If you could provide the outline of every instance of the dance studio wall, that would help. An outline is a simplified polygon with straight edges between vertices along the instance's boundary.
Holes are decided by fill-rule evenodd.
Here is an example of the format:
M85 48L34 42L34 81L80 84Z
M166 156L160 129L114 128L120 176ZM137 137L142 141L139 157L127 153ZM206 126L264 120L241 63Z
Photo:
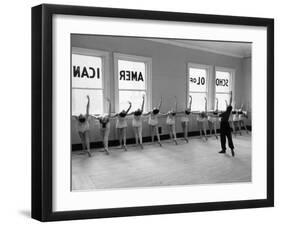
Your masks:
M251 68L250 60L217 54L200 50L184 48L161 43L154 42L146 40L131 38L122 38L99 36L77 35L72 35L72 46L82 48L106 51L110 53L110 90L114 90L113 69L113 53L120 53L139 56L152 57L152 106L157 106L161 96L163 97L163 103L161 111L166 112L173 106L174 96L177 96L178 104L178 109L183 109L185 105L186 75L186 67L187 63L194 63L235 69L235 95L236 105L239 106L242 100L250 104L251 76ZM91 142L102 140L98 130L99 126L97 121L93 120L90 126L91 132ZM76 121L72 119L72 144L81 143L76 129ZM115 128L115 121L112 119L110 135L110 140L117 140L117 132ZM127 137L130 138L134 137L131 125L131 119L128 119L128 125ZM149 136L149 129L146 120L143 123L143 136ZM162 128L162 134L167 134L165 122L165 117L159 120ZM190 122L190 131L197 131L195 118ZM177 120L177 132L181 132L180 120ZM111 92L110 99L114 102L114 92Z

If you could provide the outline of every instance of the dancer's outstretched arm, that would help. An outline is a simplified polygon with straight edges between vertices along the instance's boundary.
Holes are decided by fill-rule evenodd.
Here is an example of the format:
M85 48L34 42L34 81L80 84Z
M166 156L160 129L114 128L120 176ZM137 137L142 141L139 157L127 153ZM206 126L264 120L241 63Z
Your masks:
M145 94L143 94L142 98L143 100L142 101L141 112L143 112L145 100Z
M89 95L87 95L88 103L87 101L86 112L86 117L90 116L89 115L90 99Z
M232 90L230 93L230 101L229 106L233 105L232 104L232 100L233 98L232 95Z
M159 112L162 104L162 95L158 106Z
M108 111L108 117L111 117L111 102L109 98L107 98L108 104L109 104Z
M141 114L144 116L147 116L151 114L151 111Z
M226 109L228 107L228 103L226 99L225 101L226 105Z
M128 100L129 106L127 110L126 109L126 113L127 115L130 110L132 106L132 103L129 101Z
M244 110L243 109L244 104L242 102L240 109L240 110Z
M216 100L216 106L215 111L218 112L218 105L219 101L217 97Z
M191 109L192 103L192 96L190 94L189 99L190 97L188 109L192 110Z
M163 113L159 112L159 116L166 116L171 112L169 111L165 113Z
M101 116L89 115L92 117L96 120L98 120L102 117Z

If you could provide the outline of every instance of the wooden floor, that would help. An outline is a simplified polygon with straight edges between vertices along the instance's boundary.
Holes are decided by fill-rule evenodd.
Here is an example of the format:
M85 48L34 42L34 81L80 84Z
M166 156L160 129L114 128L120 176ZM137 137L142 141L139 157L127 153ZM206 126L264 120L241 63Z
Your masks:
M207 142L195 137L191 138L188 144L179 138L179 145L176 145L170 141L163 141L163 146L159 147L157 144L145 143L143 151L139 147L129 146L127 152L117 148L110 149L110 155L106 155L102 150L91 150L93 154L91 158L79 151L72 152L72 190L110 189L116 188L142 187L176 185L209 184L219 183L246 182L251 182L251 135L248 135L244 132L242 136L233 137L236 155L235 158L231 157L229 149L227 154L218 154L220 147L220 142L213 137L209 138Z

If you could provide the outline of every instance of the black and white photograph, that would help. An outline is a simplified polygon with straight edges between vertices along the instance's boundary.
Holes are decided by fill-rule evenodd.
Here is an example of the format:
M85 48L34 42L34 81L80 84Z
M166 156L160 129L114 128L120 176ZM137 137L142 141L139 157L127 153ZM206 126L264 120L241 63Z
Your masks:
M71 173L70 177L71 192L116 189L125 189L170 186L188 186L237 183L251 183L252 179L252 119L252 42L244 42L205 40L175 39L148 37L117 36L73 33L71 39L70 63L71 67L71 113Z

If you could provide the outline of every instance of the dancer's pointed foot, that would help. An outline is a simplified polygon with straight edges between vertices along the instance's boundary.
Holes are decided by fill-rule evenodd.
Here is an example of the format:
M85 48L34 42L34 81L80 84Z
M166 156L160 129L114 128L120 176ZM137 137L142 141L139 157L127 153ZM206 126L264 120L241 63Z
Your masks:
M231 153L234 158L235 154L234 149L231 149Z

